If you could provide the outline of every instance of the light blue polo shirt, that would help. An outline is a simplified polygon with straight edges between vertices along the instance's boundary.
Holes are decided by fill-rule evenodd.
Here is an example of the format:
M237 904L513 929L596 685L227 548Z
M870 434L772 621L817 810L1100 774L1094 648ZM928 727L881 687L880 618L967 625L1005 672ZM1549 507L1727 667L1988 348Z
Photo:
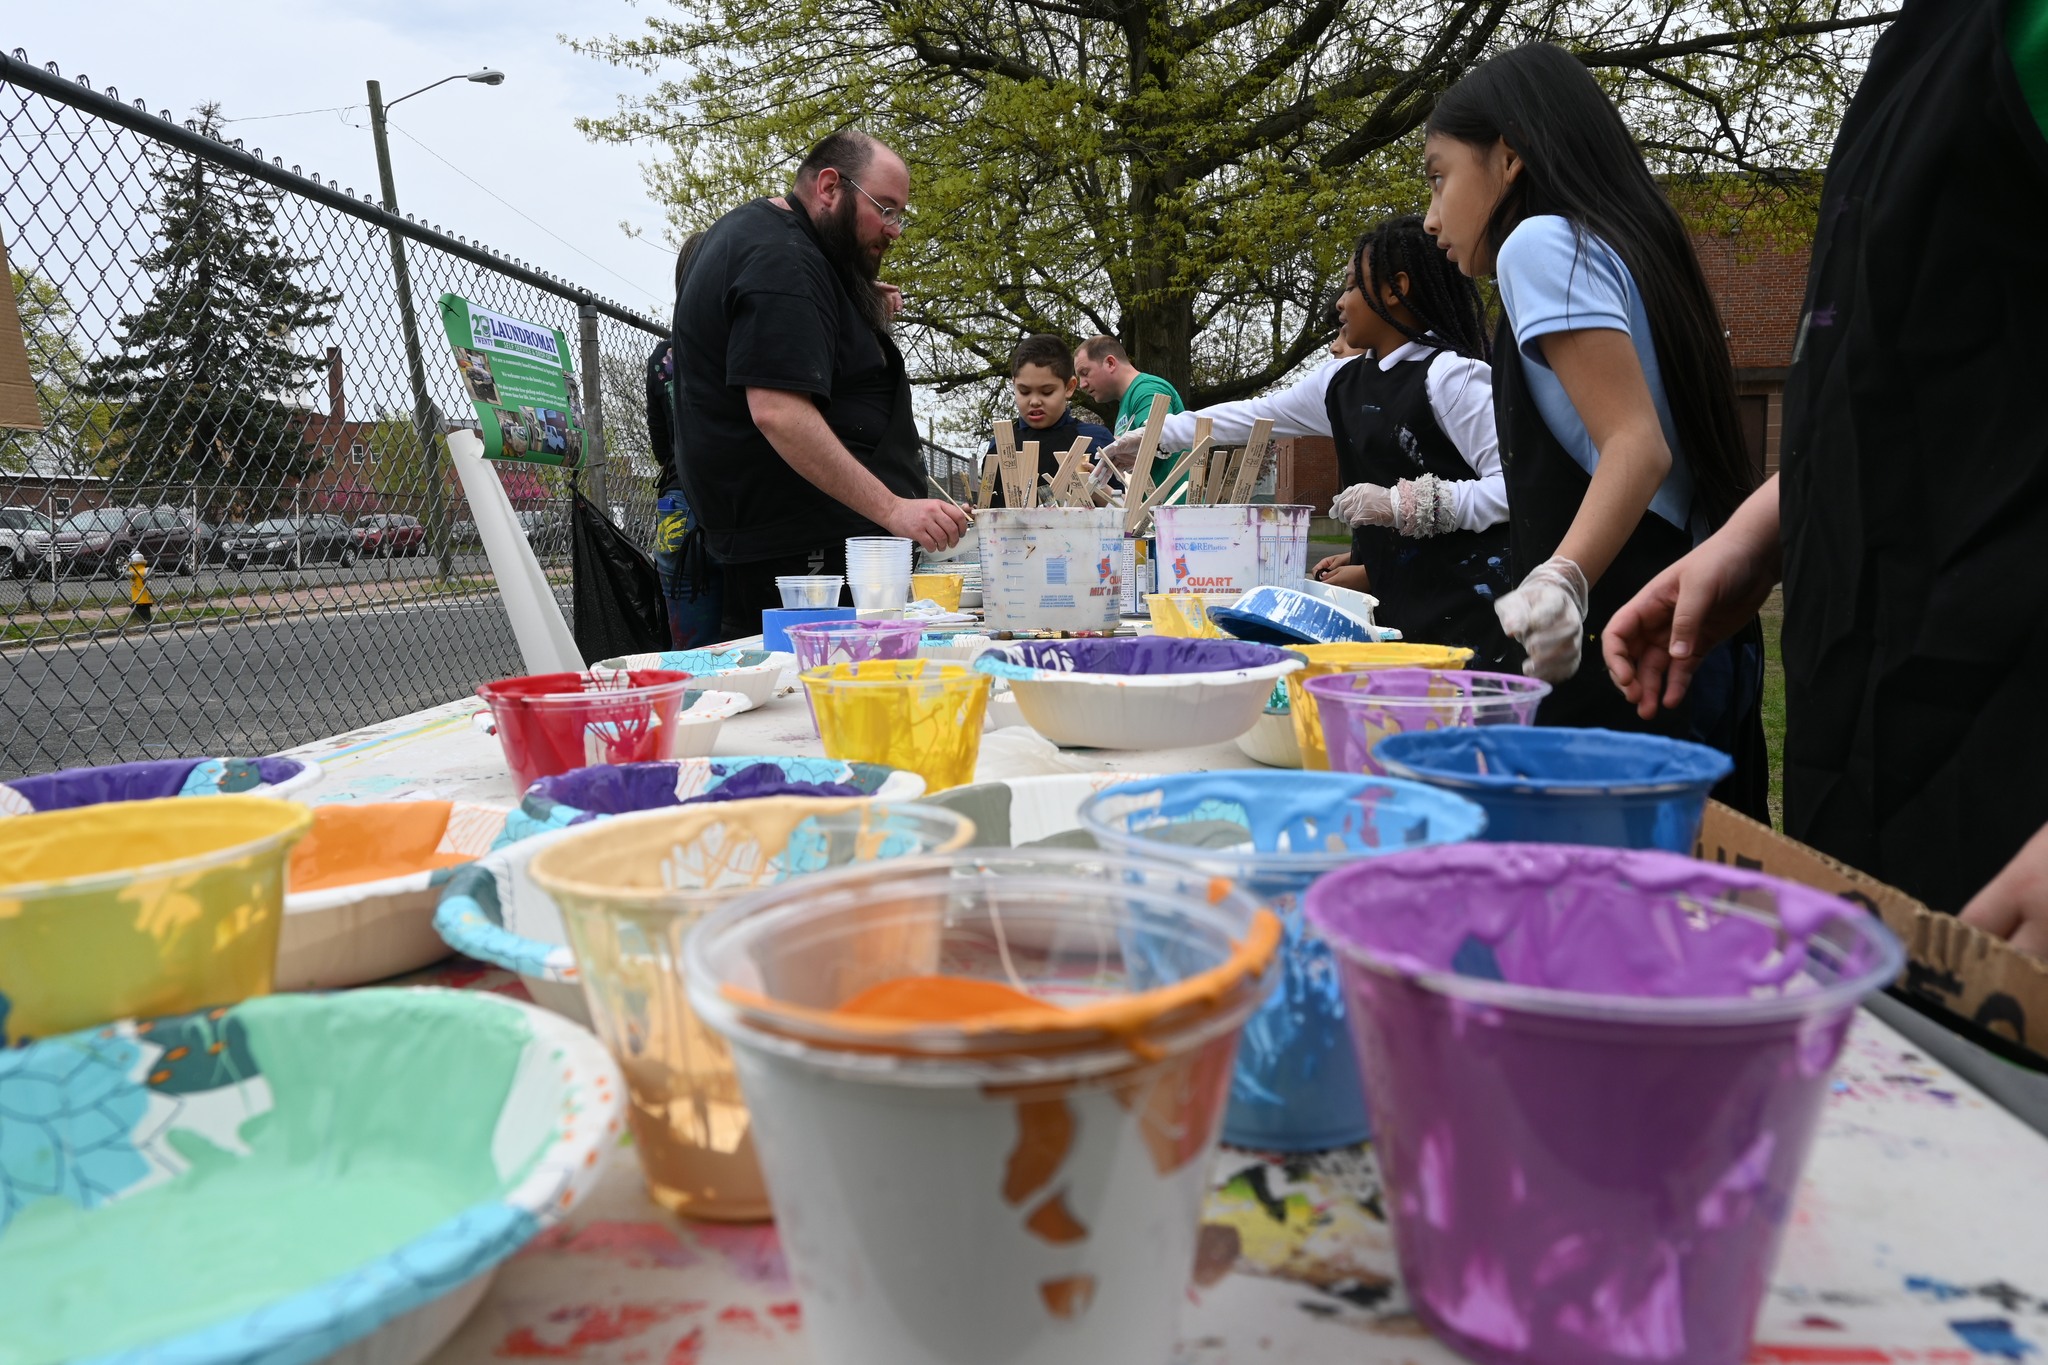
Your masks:
M1612 329L1628 334L1639 358L1672 459L1671 470L1651 501L1650 510L1699 541L1706 530L1703 517L1694 525L1693 477L1671 415L1642 295L1621 257L1597 235L1577 229L1564 216L1542 215L1526 219L1510 233L1497 254L1496 283L1525 366L1528 384L1540 415L1561 445L1590 477L1600 455L1559 379L1544 361L1538 337L1571 330Z

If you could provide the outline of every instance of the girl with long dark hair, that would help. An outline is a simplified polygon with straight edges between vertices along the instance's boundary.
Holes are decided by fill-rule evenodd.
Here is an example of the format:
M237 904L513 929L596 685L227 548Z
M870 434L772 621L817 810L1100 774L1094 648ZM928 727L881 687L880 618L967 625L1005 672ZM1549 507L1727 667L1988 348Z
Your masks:
M1756 816L1767 814L1767 775L1760 716L1762 637L1754 622L1705 661L1685 706L1646 722L1605 674L1597 640L1608 619L1642 587L1725 521L1758 482L1740 433L1726 334L1682 224L1641 158L1614 107L1582 64L1561 48L1536 43L1482 63L1442 97L1428 122L1424 163L1431 193L1427 230L1465 274L1494 276L1504 309L1493 353L1495 413L1507 471L1510 558L1518 586L1498 603L1499 622L1526 652L1525 670L1557 685L1539 712L1541 723L1658 731L1714 744L1734 757L1737 770L1716 794Z
M1498 667L1511 652L1492 605L1507 589L1507 499L1495 434L1484 312L1477 290L1435 247L1415 215L1388 218L1356 241L1335 310L1341 339L1358 354L1324 365L1290 390L1168 417L1161 446L1191 444L1196 417L1211 419L1213 440L1226 445L1244 441L1256 419L1270 418L1277 437L1332 436L1343 488L1332 513L1354 526L1351 552L1318 563L1316 577L1380 596L1379 621L1412 641L1469 647L1475 668Z

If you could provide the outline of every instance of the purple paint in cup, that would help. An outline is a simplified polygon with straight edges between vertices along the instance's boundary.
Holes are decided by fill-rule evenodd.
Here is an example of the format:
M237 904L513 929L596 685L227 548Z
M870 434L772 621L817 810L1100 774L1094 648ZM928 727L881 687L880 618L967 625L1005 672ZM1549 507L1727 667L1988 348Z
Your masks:
M833 621L789 626L787 633L797 658L798 671L838 663L857 663L875 659L899 660L916 658L923 630L921 623L900 621Z
M1540 701L1551 692L1551 684L1518 674L1413 668L1391 668L1310 678L1303 684L1315 700L1332 771L1386 776L1387 769L1373 756L1373 746L1388 735L1417 731L1532 724Z
M1434 847L1358 863L1322 878L1307 894L1307 919L1337 950L1374 1114L1377 1150L1403 1279L1419 1318L1456 1351L1492 1365L1738 1365L1744 1358L1834 1065L1858 1001L1896 976L1904 953L1881 923L1849 903L1797 884L1671 854L1558 845L1472 844Z

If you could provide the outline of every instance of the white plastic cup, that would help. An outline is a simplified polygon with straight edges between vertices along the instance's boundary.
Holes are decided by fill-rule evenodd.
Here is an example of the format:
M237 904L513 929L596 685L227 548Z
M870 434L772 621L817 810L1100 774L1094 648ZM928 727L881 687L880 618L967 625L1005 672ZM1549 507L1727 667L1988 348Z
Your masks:
M782 1245L796 1281L818 1365L1069 1365L1073 1362L1166 1362L1172 1354L1239 1030L1270 987L1271 918L1194 870L1090 851L983 849L811 876L734 903L703 921L685 942L685 975L693 1007L730 1042L755 1129ZM1002 983L1071 1008L1122 1003L1141 1013L1135 1037L1054 1022L1050 1030L973 1029L943 1022L907 1026L885 1038L840 1029L832 1012L859 992L905 976L940 973ZM1200 1000L1163 1014L1148 1013L1169 990L1200 975L1215 984Z
M855 609L862 610L885 608L901 608L909 599L910 576L906 573L899 577L881 577L870 580L855 579L850 585Z

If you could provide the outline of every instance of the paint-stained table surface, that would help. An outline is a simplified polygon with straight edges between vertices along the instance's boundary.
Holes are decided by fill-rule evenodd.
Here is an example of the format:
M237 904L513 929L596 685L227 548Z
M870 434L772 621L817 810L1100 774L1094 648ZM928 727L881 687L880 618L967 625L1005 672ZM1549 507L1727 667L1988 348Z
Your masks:
M1870 1014L1860 1014L1841 1062L1760 1325L1751 1365L1942 1365L2048 1359L2048 1143ZM644 1195L630 1148L619 1150L594 1194L571 1218L506 1263L479 1309L435 1357L435 1365L547 1360L596 1365L791 1365L808 1360L798 1303L771 1226L693 1225L664 1213ZM1406 1308L1369 1147L1292 1160L1227 1149L1219 1151L1176 1365L1269 1361L1361 1365L1449 1365L1460 1358L1428 1338ZM388 800L419 792L510 804L517 796L494 739L473 727L474 702L458 702L293 751L320 759L326 772L307 800ZM1038 763L1098 770L1161 771L1250 766L1233 744L1159 753L1046 755L1022 739L984 751L1014 776ZM786 697L725 723L717 755L817 752L802 700ZM456 959L409 979L524 996L516 976Z

